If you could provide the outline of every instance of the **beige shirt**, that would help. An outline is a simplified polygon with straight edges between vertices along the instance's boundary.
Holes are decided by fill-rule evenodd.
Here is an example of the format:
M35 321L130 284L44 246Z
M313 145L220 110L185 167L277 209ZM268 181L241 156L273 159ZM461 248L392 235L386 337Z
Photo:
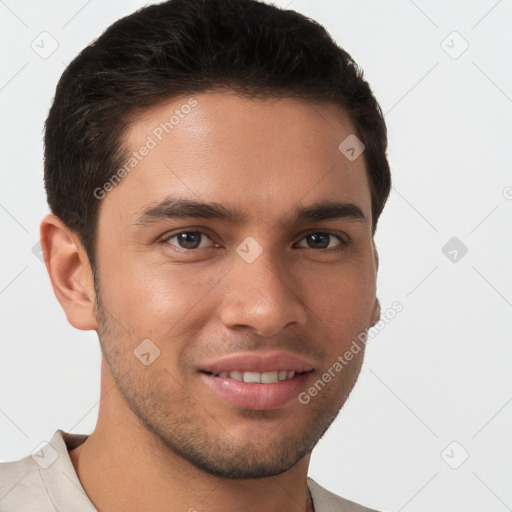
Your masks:
M86 494L78 478L68 452L83 443L88 436L83 434L71 434L59 429L55 433L50 442L32 454L16 461L0 463L0 512L97 512ZM376 512L331 493L308 477L308 485L313 501L315 512Z

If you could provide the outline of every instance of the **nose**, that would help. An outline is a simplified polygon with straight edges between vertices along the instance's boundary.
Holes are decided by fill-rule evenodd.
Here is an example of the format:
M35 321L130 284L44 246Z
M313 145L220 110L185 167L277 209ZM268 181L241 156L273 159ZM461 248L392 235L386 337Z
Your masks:
M276 255L264 250L257 259L249 263L236 255L234 265L223 282L223 296L220 308L220 319L227 328L242 326L250 328L261 336L271 337L290 324L304 325L307 318L307 310L301 297L300 282L293 276L293 269L283 270L283 265Z

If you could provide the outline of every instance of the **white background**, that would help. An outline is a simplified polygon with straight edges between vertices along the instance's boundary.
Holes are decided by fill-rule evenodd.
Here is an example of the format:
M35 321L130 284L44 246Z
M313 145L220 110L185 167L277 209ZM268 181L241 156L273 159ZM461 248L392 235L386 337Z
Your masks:
M376 238L380 254L379 295L383 310L399 300L405 309L368 344L365 366L353 393L337 420L313 453L310 475L333 492L379 510L412 512L428 510L501 512L512 509L512 345L510 341L512 318L511 155L512 129L512 1L485 0L452 2L416 0L368 1L289 0L276 2L319 20L363 68L387 119L394 188L380 223ZM6 0L0 3L1 188L0 193L1 254L0 277L0 459L13 460L25 456L59 429L86 434L93 431L98 413L100 352L95 332L80 332L70 327L53 294L43 264L31 250L38 241L38 223L47 210L42 178L43 126L59 76L72 58L114 21L144 5L143 1L64 0L48 2ZM45 30L59 43L56 51L44 60L30 46ZM456 236L469 250L454 263L442 252L442 246ZM448 466L459 464L466 451L470 456L457 470Z

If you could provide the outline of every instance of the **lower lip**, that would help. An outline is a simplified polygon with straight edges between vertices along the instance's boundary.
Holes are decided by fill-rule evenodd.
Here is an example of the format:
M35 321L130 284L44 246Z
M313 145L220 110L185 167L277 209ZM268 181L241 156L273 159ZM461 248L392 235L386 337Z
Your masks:
M208 386L220 396L233 404L246 409L257 410L270 410L282 407L298 397L300 393L305 387L305 383L311 371L297 375L291 379L270 384L248 383L225 377L215 376L211 374L201 373L201 377Z

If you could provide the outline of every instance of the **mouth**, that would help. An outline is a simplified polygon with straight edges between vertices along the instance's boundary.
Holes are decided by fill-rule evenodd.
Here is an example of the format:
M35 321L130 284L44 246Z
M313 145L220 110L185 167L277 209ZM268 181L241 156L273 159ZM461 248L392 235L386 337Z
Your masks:
M219 400L226 405L251 410L271 410L283 408L298 400L299 394L307 388L309 378L313 370L302 372L288 371L282 370L271 372L245 372L237 371L214 373L204 371L200 372L201 379ZM278 380L281 371L282 380Z
M265 352L248 352L225 356L213 361L205 361L199 371L200 378L212 395L212 400L220 400L225 406L253 410L273 410L292 406L298 399L299 394L306 389L314 370L313 361L309 361L293 353L281 351Z

